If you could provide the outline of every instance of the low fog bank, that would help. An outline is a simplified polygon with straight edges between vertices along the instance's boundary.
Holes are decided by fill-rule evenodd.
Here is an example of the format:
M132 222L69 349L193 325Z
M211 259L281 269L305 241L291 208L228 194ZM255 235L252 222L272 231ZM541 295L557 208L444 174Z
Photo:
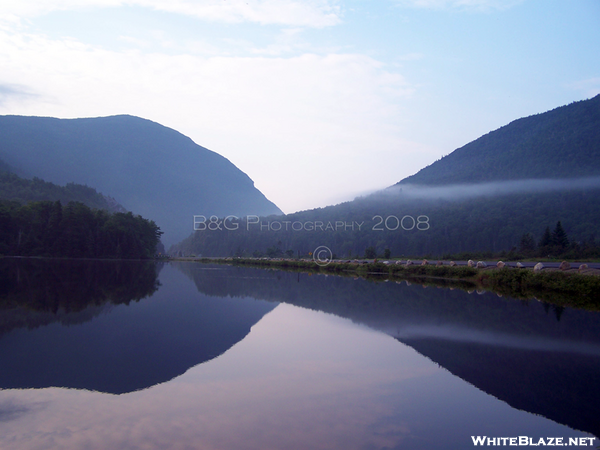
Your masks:
M568 340L542 336L531 336L474 329L451 326L420 325L411 325L387 333L393 337L402 341L418 339L437 339L458 342L472 343L526 350L573 353L587 355L596 357L600 355L600 347L597 342L589 342L577 340Z
M600 177L588 177L584 178L564 179L529 179L469 184L461 184L441 186L433 186L411 185L393 186L372 195L378 197L401 197L406 199L441 200L461 200L469 198L488 196L498 196L521 193L543 193L557 191L596 189L600 188Z

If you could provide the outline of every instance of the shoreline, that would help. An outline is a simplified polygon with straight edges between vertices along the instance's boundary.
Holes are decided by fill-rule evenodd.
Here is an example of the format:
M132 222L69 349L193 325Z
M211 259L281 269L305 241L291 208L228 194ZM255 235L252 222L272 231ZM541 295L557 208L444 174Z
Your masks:
M421 284L426 287L431 286L463 289L470 293L475 292L490 291L502 296L523 300L533 299L557 305L600 311L600 269L584 269L572 268L564 270L552 267L536 271L529 267L518 268L510 266L503 267L489 266L482 268L470 267L463 265L452 266L448 264L406 265L387 262L342 262L334 261L321 266L312 260L230 258L171 258L171 260L253 267L334 275L357 277L379 281L391 281Z

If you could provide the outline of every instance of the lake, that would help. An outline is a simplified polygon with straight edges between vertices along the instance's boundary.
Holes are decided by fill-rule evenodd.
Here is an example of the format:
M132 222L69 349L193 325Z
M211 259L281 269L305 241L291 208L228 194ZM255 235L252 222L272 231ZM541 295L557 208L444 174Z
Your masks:
M541 303L502 298L494 294L425 287L421 285L187 262L81 261L2 258L0 262L0 449L464 449L475 447L472 437L547 439L578 439L578 446L599 446L600 426L600 314Z

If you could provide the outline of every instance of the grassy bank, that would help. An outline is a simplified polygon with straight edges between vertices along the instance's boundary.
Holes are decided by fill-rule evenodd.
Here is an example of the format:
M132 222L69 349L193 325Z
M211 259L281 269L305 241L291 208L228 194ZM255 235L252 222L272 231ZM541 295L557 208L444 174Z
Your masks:
M214 259L205 258L196 261L208 263L219 263L236 265L279 269L357 277L379 280L405 281L432 286L455 288L471 291L476 290L492 291L500 295L520 299L528 299L535 298L542 301L562 306L568 306L593 310L600 310L600 277L596 276L548 269L535 273L530 269L520 269L508 267L501 269L493 268L479 269L463 266L435 265L412 265L408 266L397 264L333 262L319 267L313 260L277 260L232 258Z
M496 292L502 295L524 299L534 298L562 306L569 306L588 309L600 310L600 276L563 272L559 270L549 271L543 271L535 273L531 270L507 268L499 270L483 271L476 276L476 281L482 288Z

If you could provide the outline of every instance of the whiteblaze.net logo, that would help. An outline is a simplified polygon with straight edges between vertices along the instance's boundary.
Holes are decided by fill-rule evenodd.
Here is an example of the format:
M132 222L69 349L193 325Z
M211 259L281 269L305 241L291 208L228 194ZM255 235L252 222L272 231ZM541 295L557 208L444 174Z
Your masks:
M551 437L545 437L535 438L526 436L510 437L471 436L474 446L551 446L551 447L556 446L584 446L586 447L595 445L594 444L595 437L579 437L575 438Z

